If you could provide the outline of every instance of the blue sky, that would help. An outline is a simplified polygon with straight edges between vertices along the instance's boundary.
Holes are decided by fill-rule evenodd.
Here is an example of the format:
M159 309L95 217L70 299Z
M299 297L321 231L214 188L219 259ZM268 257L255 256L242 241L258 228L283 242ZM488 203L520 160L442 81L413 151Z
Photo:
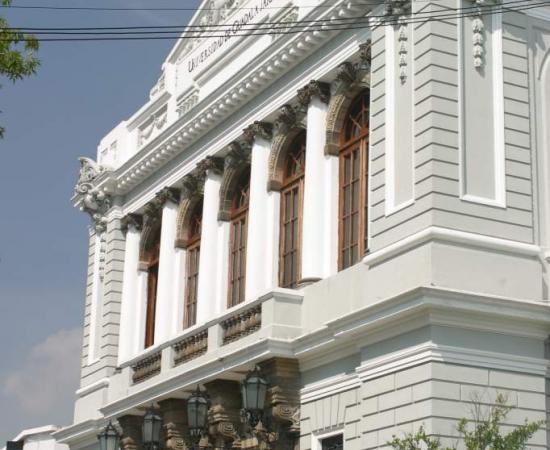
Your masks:
M148 93L160 74L160 66L173 45L173 41L135 41L131 42L43 43L40 51L41 67L37 75L13 85L5 80L0 80L0 122L7 130L5 139L0 141L0 403L0 447L24 428L51 424L68 424L72 421L73 397L78 383L81 330L83 316L88 217L72 208L70 199L77 177L79 156L95 157L97 142L117 123L129 116L147 100ZM2 11L12 26L52 27L187 24L192 12L70 12L34 10ZM15 5L46 4L64 6L117 6L196 7L200 0L14 0Z

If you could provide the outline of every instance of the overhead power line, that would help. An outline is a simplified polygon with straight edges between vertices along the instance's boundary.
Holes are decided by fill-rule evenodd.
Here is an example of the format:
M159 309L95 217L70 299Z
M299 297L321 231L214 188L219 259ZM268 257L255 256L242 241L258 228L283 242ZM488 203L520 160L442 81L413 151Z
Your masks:
M37 27L15 27L11 29L38 34L42 31L93 31L116 30L172 30L172 32L223 32L232 29L233 24L218 24L214 25L175 25L153 26L106 27L47 27L43 28ZM254 24L242 24L242 31L255 31L261 29L266 29L268 25L274 25L274 28L288 28L288 26L299 25L334 23L338 25L352 23L357 20L367 18L367 16L360 17L336 18L325 18L308 20L286 21L282 22L280 21L272 22L266 21ZM456 12L481 11L482 13L494 11L496 9L506 8L507 9L518 6L543 6L548 2L541 0L510 0L502 5L485 5L455 8L447 8L436 11L415 13L415 17L434 15L438 13L446 13L452 11ZM369 19L384 19L388 16L382 15L368 15Z
M55 31L42 33L47 36L69 34L75 34L79 36L63 37L39 37L38 40L42 42L100 41L145 40L175 40L196 39L195 35L182 36L177 34L167 36L162 33L176 33L176 31L168 32L153 31L113 32L108 33L102 32L94 33L89 31L82 32L78 31L72 33ZM356 29L362 29L370 27L371 16L351 18L355 22L328 24L321 24L289 25L285 23L273 26L242 30L231 35L233 37L294 34L304 32L327 31L340 31ZM461 18L478 16L478 11L456 12L463 9L447 10L414 15L407 18L395 18L385 19L381 24L389 25L410 24L457 19ZM514 7L506 7L502 5L496 5L484 12L484 16L488 16L508 12L519 12L550 5L550 0L541 0L536 3L532 0L517 0L522 4ZM204 39L213 38L225 38L227 34L208 34L199 36ZM221 30L211 32L220 32ZM71 30L79 30L75 28Z

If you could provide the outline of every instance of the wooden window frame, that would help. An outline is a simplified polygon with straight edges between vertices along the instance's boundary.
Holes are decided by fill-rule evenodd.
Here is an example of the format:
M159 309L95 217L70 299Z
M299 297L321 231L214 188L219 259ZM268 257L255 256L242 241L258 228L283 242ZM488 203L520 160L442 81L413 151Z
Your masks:
M147 297L145 325L144 348L148 348L154 345L155 337L156 308L157 304L159 267L160 251L160 234L157 241L151 251L152 256L147 264Z
M298 145L303 146L304 158L304 166L302 170L289 176L286 172L283 176L283 181L280 193L279 254L279 286L292 289L297 288L301 277L301 264L303 233L303 210L305 179L305 141L306 137L305 132L300 134L293 140L290 150L286 154L286 158L285 171L288 167L288 157L292 154L293 146ZM297 243L290 251L285 253L286 242L285 237L285 226L290 222L286 215L286 196L294 191L297 191L298 200L297 211L291 221L297 219L295 225L298 229L296 239ZM285 258L289 253L293 253L297 256L294 266L294 273L292 273L290 283L285 283Z
M346 131L355 102L365 96L370 100L370 96L368 92L363 92L354 99L342 127L339 157L339 184L338 188L339 192L338 221L338 270L340 271L348 268L358 263L365 254L368 249L368 175L369 169L368 165L369 151L369 126L362 128L360 134L346 141ZM353 154L356 149L359 153L359 193L358 204L359 214L357 240L358 254L356 261L344 261L344 213L344 189L346 185L344 178L346 157ZM350 229L350 240L352 234Z
M244 302L245 298L246 280L246 270L247 258L246 258L248 239L248 220L250 187L250 174L248 169L241 177L237 184L237 190L234 194L233 203L233 208L231 212L230 225L228 288L227 306L230 308ZM245 176L247 176L248 198L245 205L237 205L237 202L243 192L238 189L246 184L242 182ZM235 255L238 254L239 274L234 278L235 266ZM235 248L236 243L235 234L237 226L240 232L239 248ZM237 295L233 296L235 284L238 284L237 289Z
M186 251L185 284L184 307L184 329L196 325L197 313L198 287L199 271L201 245L202 223L193 235L188 236ZM196 219L197 211L194 211L189 220L192 221ZM189 235L194 230L189 224ZM202 208L199 213L202 221Z

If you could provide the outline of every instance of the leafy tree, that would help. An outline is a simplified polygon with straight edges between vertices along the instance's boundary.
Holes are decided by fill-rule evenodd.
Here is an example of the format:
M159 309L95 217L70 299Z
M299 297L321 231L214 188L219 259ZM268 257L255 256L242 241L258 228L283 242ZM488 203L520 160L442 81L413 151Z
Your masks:
M489 408L487 414L483 414L483 407L479 398L473 401L472 420L464 418L460 420L457 428L467 450L526 450L528 440L545 425L545 421L530 422L526 420L524 424L516 427L513 431L505 435L500 431L500 425L513 407L507 404L506 396L498 394L494 406ZM396 450L453 450L453 448L441 446L439 439L428 436L422 426L415 434L409 433L402 439L395 437L388 444ZM473 424L473 430L470 431L468 425Z
M35 73L40 63L36 56L39 46L39 42L33 35L24 33L19 30L11 28L8 23L4 18L0 17L0 75L13 82L29 76ZM12 0L0 0L1 6L10 6ZM4 128L0 126L0 139L4 134Z

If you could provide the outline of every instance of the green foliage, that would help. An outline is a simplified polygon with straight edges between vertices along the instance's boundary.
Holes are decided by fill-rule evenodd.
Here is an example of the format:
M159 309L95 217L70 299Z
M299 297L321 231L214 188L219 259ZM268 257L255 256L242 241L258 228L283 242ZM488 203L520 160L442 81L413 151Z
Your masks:
M473 403L472 417L470 420L463 418L459 423L457 428L464 443L466 450L526 450L528 440L545 425L545 421L531 422L526 421L523 425L518 426L512 431L504 436L501 432L500 425L512 409L508 404L505 396L499 393L494 404L484 416L481 401L477 398ZM424 428L420 428L415 434L409 433L402 439L396 437L387 444L397 450L454 450L448 447L443 448L438 439L426 435ZM470 423L474 427L469 427Z
M16 29L10 28L9 24L4 18L0 17L0 75L13 82L29 76L35 73L40 63L36 56L39 46L39 42L33 35L24 33ZM4 6L9 6L13 0L1 0L0 3ZM4 136L4 128L0 127L0 138Z

